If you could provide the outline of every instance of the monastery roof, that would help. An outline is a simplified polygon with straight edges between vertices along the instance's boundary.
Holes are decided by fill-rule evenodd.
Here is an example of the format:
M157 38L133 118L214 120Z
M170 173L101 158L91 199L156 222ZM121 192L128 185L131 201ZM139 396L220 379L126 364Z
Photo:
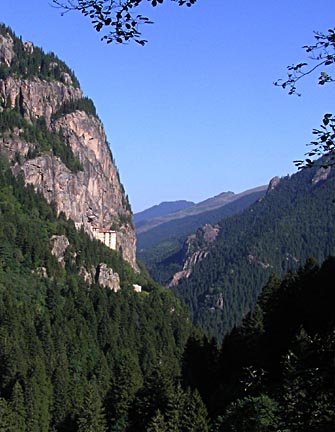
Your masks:
M110 230L102 228L97 227L93 227L92 226L93 230L99 231L101 233L115 233L115 231L114 230Z

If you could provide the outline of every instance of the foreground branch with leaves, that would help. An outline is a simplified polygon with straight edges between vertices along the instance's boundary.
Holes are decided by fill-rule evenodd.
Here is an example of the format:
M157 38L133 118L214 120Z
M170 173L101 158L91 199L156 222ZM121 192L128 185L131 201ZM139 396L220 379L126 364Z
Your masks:
M335 29L329 29L327 33L315 32L315 44L304 46L306 53L310 55L309 62L301 62L287 67L288 72L286 80L279 79L274 84L284 89L288 89L288 94L302 96L297 91L297 83L308 75L312 75L315 71L320 70L318 78L318 84L323 85L334 82L334 78L323 69L327 67L333 66L335 62ZM299 160L293 161L298 168L308 168L317 163L326 168L335 164L335 116L329 113L325 114L320 127L313 130L313 134L316 136L316 140L308 144L313 148L304 155L308 157L304 160ZM319 158L323 156L321 160Z
M133 40L137 43L143 46L148 41L141 37L140 25L153 23L150 19L137 12L139 7L144 4L145 0L69 0L64 1L60 0L53 0L53 4L57 7L61 9L64 13L72 11L79 11L85 16L90 18L94 27L98 32L105 31L101 39L109 43L115 42L118 43L125 43ZM168 0L181 6L185 5L189 7L196 3L196 0ZM163 4L164 0L147 0L154 8L159 4Z

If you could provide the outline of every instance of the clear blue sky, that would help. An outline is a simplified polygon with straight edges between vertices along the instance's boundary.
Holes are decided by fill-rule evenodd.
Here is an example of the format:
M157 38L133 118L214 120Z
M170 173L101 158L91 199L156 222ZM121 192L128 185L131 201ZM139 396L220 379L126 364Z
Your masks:
M17 34L48 51L53 51L75 71L85 94L93 99L103 123L126 190L134 211L139 211L162 201L185 199L197 202L227 190L238 192L266 183L275 175L283 176L295 172L293 160L302 158L307 149L304 145L312 139L312 129L318 126L325 112L335 112L332 86L318 87L313 79L307 79L300 87L304 94L301 98L289 96L282 90L272 85L278 77L285 77L286 66L304 59L303 45L313 43L313 30L326 30L335 25L335 0L324 0L320 3L314 0L229 0L199 0L193 8L180 7L170 2L156 8L146 7L145 12L155 21L154 25L143 28L144 36L150 42L144 47L131 44L122 46L104 45L88 20L77 13L69 13L62 17L60 11L50 6L51 0L1 0L1 21L10 26Z

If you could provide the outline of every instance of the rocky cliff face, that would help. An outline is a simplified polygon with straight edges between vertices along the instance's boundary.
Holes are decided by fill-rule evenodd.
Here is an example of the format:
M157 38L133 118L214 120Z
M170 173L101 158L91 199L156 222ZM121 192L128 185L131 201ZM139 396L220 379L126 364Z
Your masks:
M22 112L25 119L30 120L34 118L44 117L48 126L51 127L51 116L66 102L79 99L83 97L82 92L79 88L75 88L71 86L72 83L70 78L70 85L65 85L64 83L55 81L45 81L37 78L27 79L22 79L11 77L4 80L0 80L0 95L3 101L14 107L19 98ZM3 61L7 63L10 57ZM13 52L13 57L16 55Z
M116 230L116 243L124 258L137 270L136 259L136 242L131 211L108 145L102 124L97 117L80 109L75 109L59 116L59 111L64 104L82 99L82 91L74 85L71 76L65 72L61 72L59 80L47 80L34 76L28 78L10 74L10 68L17 55L14 49L13 38L9 35L0 35L0 67L6 67L9 71L8 76L0 80L0 111L9 110L19 106L20 115L31 124L42 116L49 131L62 134L64 145L70 147L75 157L80 161L81 169L75 172L70 170L61 159L51 151L41 152L35 157L28 156L37 144L33 140L29 141L22 137L22 128L14 127L0 135L0 149L12 162L14 174L22 173L26 182L31 184L44 195L49 202L54 202L59 212L64 212L67 217L73 219L78 229L82 227L91 235L93 226ZM33 55L34 47L30 44L24 44L26 55ZM48 66L57 69L58 63L54 62Z
M12 37L9 35L3 36L5 35L0 35L0 61L1 63L7 65L5 66L10 66L14 55L14 43Z
M218 225L213 226L209 224L206 224L197 231L197 233L190 235L187 239L184 244L183 251L184 258L183 263L183 268L180 272L175 273L171 281L168 286L170 289L178 285L181 279L186 279L190 277L196 264L206 258L220 231L220 229Z

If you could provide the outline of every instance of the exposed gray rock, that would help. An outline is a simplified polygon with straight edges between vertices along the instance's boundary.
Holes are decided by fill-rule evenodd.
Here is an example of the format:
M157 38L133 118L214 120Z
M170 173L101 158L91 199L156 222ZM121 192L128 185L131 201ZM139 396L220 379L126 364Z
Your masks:
M267 191L268 192L269 192L273 190L277 187L280 182L280 178L277 176L274 177L270 180L269 185Z
M120 279L118 273L114 273L113 270L103 263L101 263L98 267L97 272L96 279L98 283L102 286L109 288L115 292L119 291L120 289Z
M34 46L33 46L32 42L26 41L23 45L25 51L30 54L33 54L34 50Z
M260 266L263 270L267 270L268 268L272 267L269 263L265 263L259 260L255 257L253 255L249 254L247 257L248 263L250 264L254 264Z
M138 270L136 262L136 242L135 231L128 221L132 219L131 212L125 207L125 196L119 180L117 170L112 160L102 125L99 120L79 110L60 119L55 125L56 129L62 128L66 141L81 162L83 170L76 173L71 172L60 159L50 153L46 153L34 159L27 160L21 165L16 165L13 169L14 173L23 172L26 183L31 184L44 195L49 202L55 202L59 212L64 212L67 217L72 219L78 228L82 226L87 233L92 234L92 226L98 226L104 228L116 227L116 249L122 251L123 258L129 262L135 270ZM27 154L30 144L23 141L15 134L10 138L0 138L0 145L10 158L14 158L17 153L23 156Z
M83 266L81 266L79 274L85 281L86 282L91 285L94 281L96 276L96 271L95 267L92 267L90 272Z
M203 233L203 237L205 242L207 243L211 243L215 241L219 233L220 229L218 225L213 226L209 224L207 224L202 227Z
M48 278L47 269L44 267L39 267L37 268L31 272L35 274L36 274L41 277L44 278Z
M28 120L44 116L48 127L50 124L52 114L56 112L61 106L65 102L78 99L82 97L82 91L58 81L47 81L34 78L30 80L9 77L5 80L0 80L0 99L4 105L9 99L11 107L15 107L16 99L20 98L24 117Z
M327 168L320 167L316 172L314 176L313 175L312 184L314 185L318 184L321 181L326 181L329 176L331 172L331 167L327 167Z
M10 35L5 36L1 35L0 36L0 64L4 64L6 66L10 66L12 62L13 57L15 56L13 48L13 40Z
M64 84L68 86L72 86L73 84L72 78L71 78L70 74L66 73L68 72L63 72L61 73L62 81L63 83L64 81Z
M14 127L14 130L10 132L6 132L0 135L0 145L1 153L5 155L9 160L15 160L18 154L22 160L24 160L29 150L34 148L34 144L28 143L20 138L20 129Z
M133 284L134 291L138 293L140 293L142 290L142 286L141 286L137 284Z
M105 263L100 263L97 268L92 266L89 272L83 265L80 269L79 275L90 285L95 281L99 283L103 287L108 288L117 293L120 289L120 279L118 273L114 272L112 268L109 268ZM134 286L134 290L136 290L135 285ZM137 284L136 287L140 287Z
M59 236L55 235L51 237L50 242L51 248L51 253L56 257L60 264L64 267L65 265L65 261L64 259L66 250L70 244L69 241L65 235L61 235Z
M180 280L185 278L189 278L193 271L195 265L207 257L210 247L215 241L219 233L220 229L218 225L213 226L209 224L206 224L195 234L190 235L186 241L184 245L184 249L186 249L184 262L182 270L174 274L172 279L167 288L172 288L178 285ZM199 239L201 239L202 247L197 247L195 246L198 242Z

